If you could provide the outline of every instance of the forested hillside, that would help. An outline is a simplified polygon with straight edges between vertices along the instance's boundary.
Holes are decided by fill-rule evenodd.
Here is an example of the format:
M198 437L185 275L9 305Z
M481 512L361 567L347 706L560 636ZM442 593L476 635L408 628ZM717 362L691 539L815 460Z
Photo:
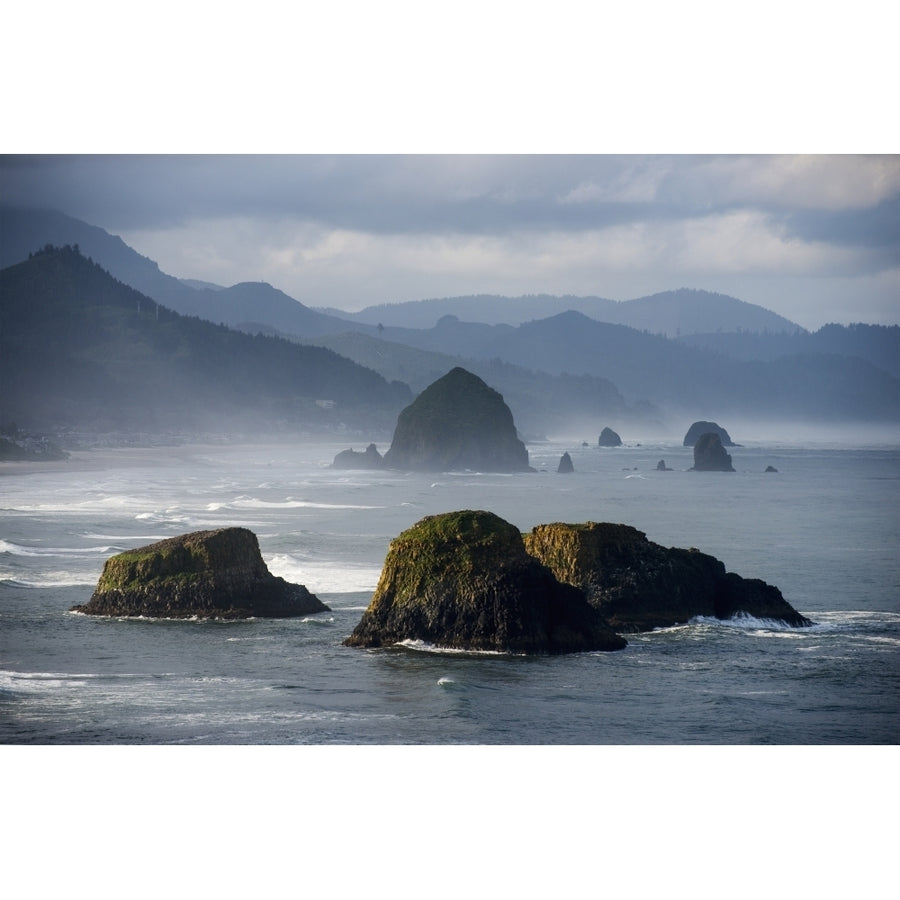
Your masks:
M393 383L327 349L300 345L278 338L254 336L196 318L182 316L120 282L73 247L46 248L24 262L0 271L0 421L33 429L54 430L61 428L151 432L175 430L269 434L286 431L322 432L356 428L390 434L398 412L413 398L406 384Z

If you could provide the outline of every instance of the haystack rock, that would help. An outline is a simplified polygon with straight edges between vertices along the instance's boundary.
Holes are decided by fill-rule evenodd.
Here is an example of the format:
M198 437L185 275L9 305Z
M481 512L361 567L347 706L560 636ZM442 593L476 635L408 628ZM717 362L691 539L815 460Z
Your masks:
M598 446L607 447L617 447L622 445L621 437L614 431L608 427L604 427L599 437Z
M449 471L470 470L506 473L532 471L524 443L518 437L512 415L501 394L489 387L482 379L460 367L456 367L428 387L399 415L391 445L384 457L385 466L393 469L427 471Z
M698 471L713 471L734 472L731 456L727 453L722 445L718 434L712 433L702 434L694 446L694 465L691 470Z
M261 555L256 535L245 528L229 527L215 530L193 532L122 553L107 560L96 589L87 604L72 607L72 611L101 616L138 616L166 618L208 618L291 617L326 611L330 609L302 585L292 584L270 573Z
M704 434L709 433L717 434L723 447L737 446L732 441L727 431L714 422L704 421L696 421L690 427L683 440L683 446L695 446L700 437Z
M385 647L408 641L420 641L441 648L521 654L549 654L625 648L626 640L613 632L597 609L591 606L580 589L559 582L547 568L526 553L520 530L492 513L465 510L424 518L391 542L375 594L363 617L344 645L356 647Z
M588 522L578 525L558 523L537 526L523 538L527 552L549 567L559 580L581 588L614 630L625 632L644 631L681 624L697 616L726 619L743 614L762 619L776 620L795 627L810 626L812 622L800 614L785 600L777 588L757 579L745 579L733 573L727 573L722 562L695 549L665 548L648 540L643 532L627 525Z
M568 452L564 452L559 462L557 472L564 474L574 473L574 465L570 455Z

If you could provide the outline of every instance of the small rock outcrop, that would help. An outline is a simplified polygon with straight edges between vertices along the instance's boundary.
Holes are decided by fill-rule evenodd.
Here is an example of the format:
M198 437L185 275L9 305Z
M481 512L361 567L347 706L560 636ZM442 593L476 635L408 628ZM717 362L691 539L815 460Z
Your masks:
M490 472L512 472L531 471L526 447L517 434L512 414L501 394L488 386L482 379L460 367L456 367L428 387L399 415L391 445L384 457L384 464L391 469L426 471L455 471L467 469Z
M727 431L714 422L704 421L696 421L691 425L686 434L683 441L683 447L695 446L702 435L709 433L717 434L723 447L737 446L732 441Z
M551 569L559 580L581 588L614 630L625 632L645 631L683 623L698 615L726 619L741 614L776 620L798 627L813 624L786 602L777 588L755 579L744 579L733 573L727 573L722 562L695 549L665 548L648 540L643 532L627 525L589 522L577 525L558 523L536 526L524 539L526 551Z
M302 585L292 584L270 573L261 555L256 535L246 528L230 527L214 530L193 532L121 553L107 560L95 591L87 604L72 607L72 611L101 616L138 616L166 618L206 618L291 617L326 611L330 609Z
M605 447L617 447L622 445L621 437L614 431L608 427L604 427L599 437L598 446Z
M570 455L568 452L564 452L559 462L557 472L563 474L574 473L574 465Z
M597 609L591 606L580 589L559 582L549 570L526 552L519 529L490 512L465 510L426 517L392 540L375 593L360 622L343 644L354 647L386 647L405 641L422 641L441 648L521 654L554 654L585 651L622 649L628 642L611 630Z
M384 459L377 449L374 443L370 443L364 452L350 449L339 452L335 457L331 467L339 469L384 469Z
M777 468L773 467L772 465L768 465L764 471L766 472L764 473L776 473L778 472Z
M707 433L700 436L694 447L694 462L693 471L713 471L734 472L731 456L725 450L718 435L714 433Z
M656 469L658 471L674 471L667 466L664 459L660 459L657 464Z

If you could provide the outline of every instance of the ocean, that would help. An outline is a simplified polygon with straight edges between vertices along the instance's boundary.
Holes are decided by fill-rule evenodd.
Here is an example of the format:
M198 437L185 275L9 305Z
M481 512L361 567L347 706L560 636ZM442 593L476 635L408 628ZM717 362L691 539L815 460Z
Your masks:
M436 474L334 470L330 463L349 442L190 446L81 452L62 464L4 464L0 476L0 744L18 745L896 745L900 729L900 446L761 441L730 449L736 473L692 473L692 451L673 439L599 449L594 440L529 444L533 473L502 475L467 472ZM367 651L342 646L371 599L391 539L425 515L465 508L490 510L524 530L544 522L610 521L633 525L664 546L695 547L722 560L730 571L774 584L815 626L803 630L755 619L699 620L629 638L625 651L540 657L444 652L420 645ZM264 559L273 574L307 585L332 611L291 620L191 621L92 618L67 611L90 597L108 556L173 535L232 524L256 532ZM576 472L558 475L557 464L568 450ZM672 471L656 471L661 458Z

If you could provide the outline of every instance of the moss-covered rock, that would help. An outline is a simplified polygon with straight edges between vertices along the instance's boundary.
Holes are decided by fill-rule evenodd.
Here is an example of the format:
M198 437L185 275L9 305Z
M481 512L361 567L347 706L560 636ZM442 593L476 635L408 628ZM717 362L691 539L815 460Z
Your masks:
M514 526L490 512L467 510L426 517L392 541L373 599L353 633L344 642L346 646L381 647L416 639L444 648L529 654L622 649L627 642L613 632L579 589L559 582L548 569L526 553L521 534Z
M725 619L742 613L759 618L779 620L795 627L813 624L786 602L777 588L756 579L744 579L733 573L727 573L722 562L695 549L665 548L648 540L644 533L630 526L620 524L587 522L582 524L555 523L537 526L523 538L527 552L550 568L559 580L580 588L614 629L625 632L642 631L684 623L697 615Z
M261 555L256 535L247 529L231 527L182 535L119 554L107 560L95 591L87 604L72 607L72 611L93 615L180 618L206 618L289 617L324 611L329 609L302 585L292 584L269 572Z
M460 367L456 367L425 389L398 417L391 445L384 457L385 466L395 469L427 471L451 471L468 469L491 472L517 472L530 470L527 448L517 435L513 417L501 394L488 386L482 379Z

